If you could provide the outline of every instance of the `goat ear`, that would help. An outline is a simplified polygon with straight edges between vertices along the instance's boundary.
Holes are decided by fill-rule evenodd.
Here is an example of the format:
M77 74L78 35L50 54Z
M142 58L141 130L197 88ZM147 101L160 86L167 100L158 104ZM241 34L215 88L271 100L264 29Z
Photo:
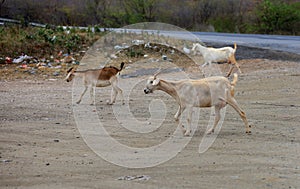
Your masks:
M73 67L72 67L68 69L67 72L68 73L72 71L73 69Z
M153 84L151 84L155 86L159 84L160 80L161 79L157 78L153 81Z

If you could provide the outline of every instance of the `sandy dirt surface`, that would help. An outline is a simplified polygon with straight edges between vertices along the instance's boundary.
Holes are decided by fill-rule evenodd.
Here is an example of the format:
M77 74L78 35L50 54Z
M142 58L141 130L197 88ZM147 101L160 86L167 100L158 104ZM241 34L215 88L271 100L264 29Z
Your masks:
M249 188L300 188L300 113L300 87L299 83L300 75L300 60L298 55L244 47L244 51L240 50L237 55L243 74L239 74L239 80L236 87L236 98L242 108L247 114L248 119L252 126L252 135L246 135L242 120L234 110L228 106L226 110L226 116L221 130L212 146L204 153L198 154L198 148L206 128L210 113L210 109L202 109L197 130L188 145L174 158L164 163L154 167L137 169L121 167L113 164L102 159L87 146L79 132L74 119L72 100L72 83L66 83L60 78L34 78L0 81L0 182L0 188L101 188L105 189L128 188ZM105 104L110 94L110 88L97 89L96 104L95 109L108 132L113 137L121 143L136 147L148 147L162 142L172 135L175 129L175 122L173 118L177 108L174 100L164 93L160 92L145 96L142 90L145 80L141 78L141 83L137 84L131 92L129 99L126 103L130 106L131 113L139 120L147 120L150 116L148 107L151 100L155 98L163 100L167 107L166 118L162 126L153 132L145 134L131 132L120 125L114 116L112 107ZM160 76L166 79L179 78L180 72L170 72ZM121 180L123 176L144 176L145 179ZM79 106L89 107L89 95L86 95ZM131 78L120 78L120 87ZM222 64L217 66L227 71L228 65ZM186 73L195 74L195 70L186 69ZM134 64L124 72L124 74L134 68ZM122 106L118 99L114 106ZM117 150L116 155L123 156Z

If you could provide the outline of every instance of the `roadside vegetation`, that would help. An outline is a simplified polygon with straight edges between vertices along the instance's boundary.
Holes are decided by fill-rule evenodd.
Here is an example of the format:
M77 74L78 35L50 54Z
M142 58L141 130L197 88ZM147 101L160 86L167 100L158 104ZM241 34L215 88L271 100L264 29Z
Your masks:
M56 55L60 52L65 53L72 53L77 52L84 51L96 41L103 33L97 30L95 30L99 32L93 32L89 29L87 30L83 30L71 28L65 30L61 27L54 28L48 27L43 28L31 27L23 27L19 25L12 25L4 27L0 27L0 57L15 57L20 55L25 54L39 58L46 58L52 55Z
M0 0L0 9L1 17L22 20L25 25L29 22L33 22L56 25L77 26L92 26L97 25L103 28L113 27L117 28L140 22L160 22L172 24L188 30L199 31L225 32L236 33L252 33L273 34L296 35L300 35L300 2L297 0L184 0L186 1L179 0L25 0Z
M67 69L72 66L76 66L80 61L90 46L101 37L105 33L95 30L93 33L91 29L85 30L70 28L64 29L60 27L48 27L43 28L33 27L23 27L20 25L9 25L4 27L0 27L0 80L26 79L31 78L39 79L40 78L44 79L49 78L63 78Z
M191 31L200 31L242 33L278 34L283 35L300 35L300 2L296 0L191 0L184 1L180 0L25 0L0 0L0 17L21 20L20 24L4 24L0 25L0 63L6 63L11 61L7 57L11 59L16 58L21 55L26 55L34 57L46 67L49 62L61 62L62 54L72 55L78 61L80 61L85 51L106 32L100 32L100 28L116 28L140 22L162 22L172 24ZM34 22L43 24L47 24L46 27L35 27L29 26L28 22ZM88 29L73 28L71 26L84 26ZM69 28L65 29L61 26L70 26Z

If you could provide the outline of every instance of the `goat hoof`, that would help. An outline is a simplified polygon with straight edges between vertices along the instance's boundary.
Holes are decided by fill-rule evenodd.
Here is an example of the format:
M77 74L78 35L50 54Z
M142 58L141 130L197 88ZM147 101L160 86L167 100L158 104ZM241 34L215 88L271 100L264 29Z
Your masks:
M211 134L214 133L214 129L210 129L212 130L208 130L207 134Z
M81 101L77 101L76 104L79 104L80 102Z
M113 105L114 102L111 102L108 100L106 101L107 105Z
M186 129L185 129L184 125L181 125L181 129L184 135L186 133Z
M247 134L251 135L251 131L246 131L246 135Z
M187 130L184 135L185 136L190 136L191 133L192 132Z

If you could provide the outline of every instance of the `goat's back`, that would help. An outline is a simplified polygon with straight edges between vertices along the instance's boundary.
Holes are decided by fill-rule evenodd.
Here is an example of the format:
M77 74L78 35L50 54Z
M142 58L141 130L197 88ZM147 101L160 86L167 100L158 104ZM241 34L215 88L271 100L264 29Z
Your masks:
M230 81L226 78L222 76L213 76L215 77L210 77L198 80L190 80L190 81L196 89L197 88L208 88L211 92L215 92L221 90L223 90L222 91L231 86Z
M119 71L120 70L114 67L105 67L101 69L100 68L98 75L99 73L98 79L101 80L108 80L113 76L117 75L117 74Z
M233 55L234 53L234 49L230 47L224 47L219 49L211 48L207 48L207 50L203 55L206 61L227 61L229 57Z
M197 80L185 80L174 82L174 83L177 87L177 93L179 96L182 102L188 104L193 104L193 106L198 107L210 107L219 103L220 102L220 98L222 99L226 99L226 96L230 93L227 93L231 91L231 86L230 81L226 78L222 76L215 76Z

